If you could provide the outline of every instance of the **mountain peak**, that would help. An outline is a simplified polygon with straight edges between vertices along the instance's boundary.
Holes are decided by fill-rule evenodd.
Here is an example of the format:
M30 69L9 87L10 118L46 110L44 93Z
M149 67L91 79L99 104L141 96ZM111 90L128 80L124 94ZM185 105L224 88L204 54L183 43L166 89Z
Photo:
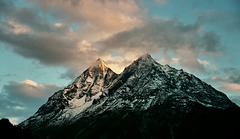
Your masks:
M141 60L140 59L144 60L149 59L153 59L149 53L146 53L144 54L137 59Z
M155 61L151 56L149 53L147 53L141 56L136 60L137 62L140 61L149 63L150 62L151 63Z
M92 69L101 69L103 71L109 68L109 66L100 58L99 58L90 66L89 70L90 68L90 72Z
M99 57L96 61L102 62L103 60L100 58Z
M150 65L154 63L157 63L151 56L149 53L147 53L141 56L136 60L132 63L134 63L138 65L149 65L150 63Z

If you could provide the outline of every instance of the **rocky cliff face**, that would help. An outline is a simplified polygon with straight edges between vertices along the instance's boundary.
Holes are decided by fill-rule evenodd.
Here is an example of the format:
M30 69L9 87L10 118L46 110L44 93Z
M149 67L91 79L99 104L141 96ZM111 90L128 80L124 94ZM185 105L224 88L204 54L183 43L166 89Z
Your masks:
M220 92L193 75L180 70L175 69L167 65L162 65L156 62L149 54L145 54L126 67L123 72L119 75L115 73L109 68L105 62L99 59L86 70L70 85L54 94L34 115L20 124L21 127L31 129L34 133L43 137L52 137L54 138L60 136L53 132L60 131L69 135L65 137L78 138L87 138L96 137L111 138L116 136L120 138L135 137L171 138L180 136L179 134L181 125L188 124L186 117L192 115L198 120L202 118L198 116L200 111L209 111L206 115L206 121L210 120L207 115L210 113L224 115L228 109L234 109L230 115L237 111L238 107L228 99L226 95ZM200 126L197 122L193 127Z

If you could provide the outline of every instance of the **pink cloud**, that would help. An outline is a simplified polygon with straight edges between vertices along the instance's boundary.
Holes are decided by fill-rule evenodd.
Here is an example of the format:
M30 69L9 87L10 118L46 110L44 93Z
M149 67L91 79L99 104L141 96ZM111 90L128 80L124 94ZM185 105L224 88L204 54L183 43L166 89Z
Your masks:
M239 92L240 94L240 84L232 83L227 83L223 84L223 89L227 91L228 90L232 92Z
M67 20L63 21L67 24L70 23L76 23L80 24L80 28L75 32L79 32L81 34L78 34L80 38L86 39L89 41L94 41L108 37L115 33L120 32L131 29L142 24L143 22L143 17L141 14L143 12L133 0L113 0L109 1L105 0L101 1L91 0L76 1L70 0L58 1L60 0L31 0L37 2L45 9L55 9L59 12L53 14L58 14L63 18Z

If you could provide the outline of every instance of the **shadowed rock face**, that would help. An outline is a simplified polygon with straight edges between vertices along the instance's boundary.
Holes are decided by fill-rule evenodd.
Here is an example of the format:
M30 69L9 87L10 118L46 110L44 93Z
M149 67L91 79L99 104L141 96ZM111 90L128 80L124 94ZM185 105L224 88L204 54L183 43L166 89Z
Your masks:
M220 92L193 75L180 70L175 69L167 65L162 65L156 62L149 54L145 54L126 67L122 73L118 75L111 70L103 60L99 59L94 63L75 80L72 84L57 92L31 117L18 126L32 130L35 136L53 138L59 137L72 138L128 138L132 137L149 138L196 138L194 135L201 137L214 136L224 136L229 135L230 130L235 131L234 127L236 127L240 120L235 116L240 116L238 107L228 99L226 95ZM228 133L222 132L220 133L216 132L225 130ZM210 135L210 127L213 132Z

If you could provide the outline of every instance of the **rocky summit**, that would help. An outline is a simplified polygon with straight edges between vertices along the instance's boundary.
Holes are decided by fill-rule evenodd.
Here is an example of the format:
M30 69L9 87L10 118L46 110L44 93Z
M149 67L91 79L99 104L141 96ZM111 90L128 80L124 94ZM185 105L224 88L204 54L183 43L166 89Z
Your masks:
M42 105L36 113L18 125L22 128L31 130L35 138L167 138L202 138L233 137L238 133L237 128L240 123L239 117L240 113L239 107L235 104L223 93L215 89L210 85L202 81L197 77L182 70L178 70L167 65L162 65L156 62L149 54L145 54L126 67L121 74L115 74L103 60L99 59L81 74L74 82L63 89L53 94L44 105Z

